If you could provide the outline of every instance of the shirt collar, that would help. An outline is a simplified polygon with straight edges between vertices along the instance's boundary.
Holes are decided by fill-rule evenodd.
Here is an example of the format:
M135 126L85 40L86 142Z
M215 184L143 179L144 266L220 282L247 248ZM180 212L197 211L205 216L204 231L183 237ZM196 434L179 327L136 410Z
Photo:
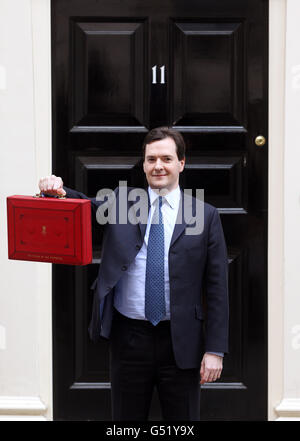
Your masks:
M175 209L176 207L179 203L181 195L180 186L178 185L175 189L170 192L165 196L164 197L172 209ZM158 192L157 194L150 186L148 188L148 192L150 200L150 204L153 205L159 196Z

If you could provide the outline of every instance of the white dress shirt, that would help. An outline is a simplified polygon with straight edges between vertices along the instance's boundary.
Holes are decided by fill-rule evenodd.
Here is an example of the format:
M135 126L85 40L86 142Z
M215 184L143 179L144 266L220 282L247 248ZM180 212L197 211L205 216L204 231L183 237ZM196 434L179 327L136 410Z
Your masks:
M137 319L146 320L145 315L145 284L146 270L147 248L148 241L152 217L158 201L158 194L149 187L148 192L150 203L150 207L145 235L143 244L135 259L122 276L115 288L114 305L117 310L122 314L130 318ZM177 188L170 192L163 198L162 211L164 230L164 240L165 244L164 255L165 296L166 308L166 315L164 320L170 320L170 294L168 257L170 244L177 217L180 201L181 194L179 185Z

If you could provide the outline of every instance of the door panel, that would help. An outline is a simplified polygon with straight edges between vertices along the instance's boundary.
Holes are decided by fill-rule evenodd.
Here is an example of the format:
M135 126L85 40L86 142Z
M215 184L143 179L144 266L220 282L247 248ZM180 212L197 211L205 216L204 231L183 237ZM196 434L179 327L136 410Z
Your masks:
M171 70L174 76L173 87L173 114L171 120L173 125L198 127L205 126L236 126L244 130L244 40L243 23L213 22L196 22L194 18L192 22L172 22L173 39L172 37L173 48L172 52L173 58L173 65Z
M235 156L227 156L214 152L216 156L212 157L208 156L193 157L187 158L185 169L181 177L181 183L184 188L200 188L205 190L205 201L215 206L219 207L219 211L226 211L230 210L231 214L240 212L246 213L247 205L247 170L246 163L247 159L245 155Z
M53 173L63 178L65 184L94 197L101 188L115 188L120 181L126 181L128 186L146 186L142 168L141 146L147 130L160 125L170 125L181 131L187 143L187 158L185 170L180 177L180 186L194 190L204 188L205 201L217 207L222 220L229 256L230 332L229 354L225 357L222 377L219 382L202 386L201 416L202 420L262 420L267 418L267 260L268 148L255 146L255 137L260 134L268 136L268 0L204 0L200 1L174 0L125 0L52 0L53 153ZM54 419L77 419L110 420L110 380L108 368L108 342L90 343L87 330L92 308L92 294L90 287L97 275L101 252L102 231L93 218L93 263L85 267L53 266L53 348L54 370ZM155 394L152 405L150 419L160 419L158 400Z
M71 69L73 76L72 92L71 96L73 103L73 113L72 130L74 131L89 127L97 127L98 131L107 126L111 127L116 126L143 127L147 126L146 115L146 109L150 106L147 102L143 84L139 79L144 77L146 56L145 36L147 28L147 22L126 22L118 20L91 22L85 22L72 20L73 37L72 48L72 65Z

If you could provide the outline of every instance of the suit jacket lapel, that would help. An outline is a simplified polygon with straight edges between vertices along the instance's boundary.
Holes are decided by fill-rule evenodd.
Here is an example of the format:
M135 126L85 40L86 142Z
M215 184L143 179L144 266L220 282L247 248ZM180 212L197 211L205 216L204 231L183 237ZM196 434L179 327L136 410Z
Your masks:
M189 221L192 216L192 208L193 202L192 204L192 199L193 198L188 195L184 194L184 201L183 198L183 193L181 190L181 195L178 213L170 245L170 248L174 243L185 230L186 227L189 223ZM187 215L189 215L188 217L187 219Z
M141 229L140 230L141 235L142 239L144 238L146 230L148 217L150 209L150 200L147 196L146 200L142 199L142 203L147 204L147 206L146 210L147 216L145 220L147 222L142 223L140 220L141 213L139 212L138 214L138 212L141 208L140 204L135 201L128 201L128 211L131 210L131 212L136 218L137 228ZM144 210L145 206L143 206Z
M138 222L140 223L138 224L140 229L142 239L144 239L145 234L146 230L147 224L143 223Z

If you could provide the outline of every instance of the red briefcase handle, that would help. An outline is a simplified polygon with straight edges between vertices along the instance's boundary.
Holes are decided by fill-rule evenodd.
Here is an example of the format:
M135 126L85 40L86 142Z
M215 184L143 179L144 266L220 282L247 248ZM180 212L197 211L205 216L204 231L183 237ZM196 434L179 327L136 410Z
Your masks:
M41 198L45 197L42 192L38 193L36 193L36 194L32 196L36 198ZM60 195L56 195L58 196L51 196L49 197L54 197L58 199L66 199L66 196Z

